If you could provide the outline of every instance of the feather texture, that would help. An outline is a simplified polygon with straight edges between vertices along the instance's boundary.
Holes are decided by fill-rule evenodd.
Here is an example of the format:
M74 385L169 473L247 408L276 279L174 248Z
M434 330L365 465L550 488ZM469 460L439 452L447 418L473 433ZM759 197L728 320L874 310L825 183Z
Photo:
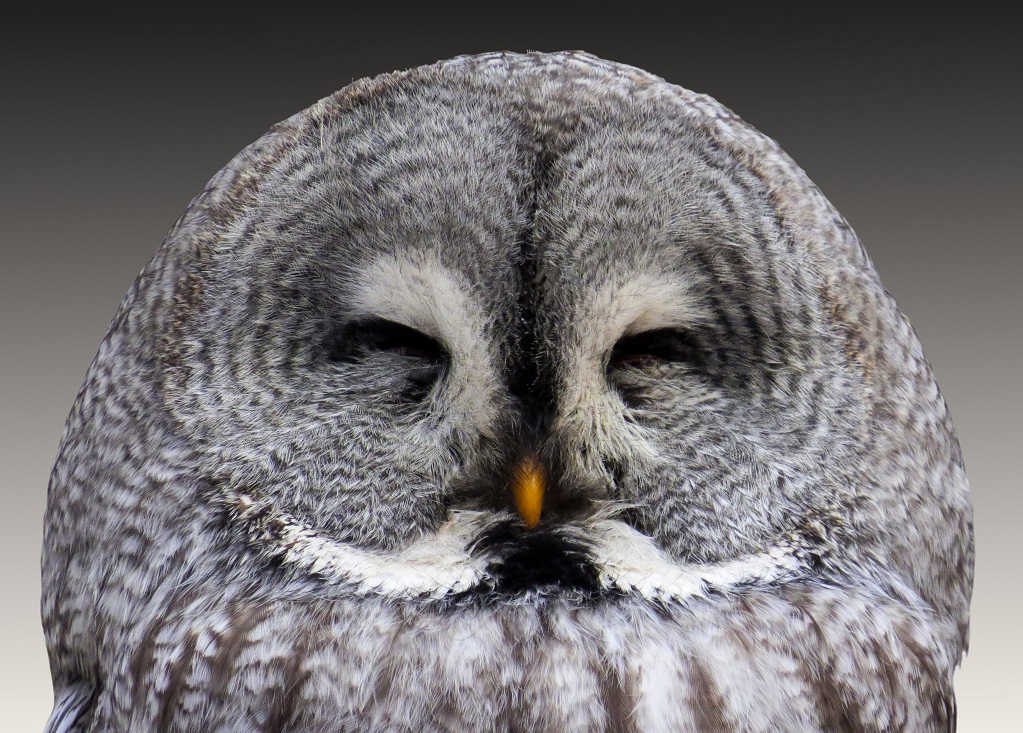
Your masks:
M916 338L849 226L780 148L717 103L638 70L579 53L472 56L355 83L280 124L230 162L192 203L124 298L71 412L51 479L43 551L43 619L57 694L47 731L947 731L955 727L952 675L966 648L973 561L970 495L952 422ZM543 479L541 517L520 518L509 486L521 455L535 456Z

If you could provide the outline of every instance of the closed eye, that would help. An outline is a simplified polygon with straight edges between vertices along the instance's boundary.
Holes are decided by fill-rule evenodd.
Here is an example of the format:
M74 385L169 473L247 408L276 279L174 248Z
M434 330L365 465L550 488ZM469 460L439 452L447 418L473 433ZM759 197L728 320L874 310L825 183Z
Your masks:
M331 361L346 365L373 364L395 381L392 393L403 402L418 403L423 401L442 377L450 357L439 341L408 326L381 318L370 318L347 324L334 332L328 339L327 352ZM387 357L391 362L381 361L379 357Z
M613 370L625 368L653 368L683 363L696 364L702 359L699 346L691 332L681 329L665 328L652 330L623 337L614 346L608 360L608 369Z
M447 355L441 344L435 339L408 326L381 318L371 318L351 323L336 331L331 337L328 344L328 353L331 360L346 363L358 362L376 353L385 353L425 362L439 366L446 361Z

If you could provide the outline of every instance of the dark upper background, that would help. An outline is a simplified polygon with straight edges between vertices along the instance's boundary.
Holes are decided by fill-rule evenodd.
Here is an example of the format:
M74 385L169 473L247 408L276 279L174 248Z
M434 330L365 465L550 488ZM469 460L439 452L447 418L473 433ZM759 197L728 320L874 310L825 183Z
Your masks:
M116 305L175 219L221 165L275 123L357 78L473 52L578 49L641 67L688 88L710 94L782 144L852 224L919 334L959 429L974 491L978 553L971 653L957 678L961 732L1009 730L1016 711L1023 646L1017 609L1023 602L1019 566L1020 479L1011 465L1023 447L1019 422L1023 407L1019 282L1023 266L1017 220L1021 203L1021 55L1013 23L980 10L958 16L873 14L832 9L803 15L683 12L664 15L633 5L568 12L508 5L489 11L408 14L395 8L339 17L285 5L262 21L249 17L217 18L179 6L164 14L7 19L3 47L0 183L0 339L0 479L8 509L0 539L10 587L0 611L5 636L0 688L9 729L40 730L50 707L49 683L38 613L38 561L46 482L64 420Z

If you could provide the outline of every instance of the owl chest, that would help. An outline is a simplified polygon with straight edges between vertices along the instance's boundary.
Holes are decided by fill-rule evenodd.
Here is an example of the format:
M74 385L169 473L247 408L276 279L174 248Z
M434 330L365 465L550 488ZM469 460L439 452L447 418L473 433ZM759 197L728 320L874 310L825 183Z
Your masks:
M536 731L940 730L941 712L920 704L920 696L939 692L936 659L921 655L917 640L882 634L871 650L847 644L859 632L820 604L817 620L768 595L743 598L708 599L685 608L660 608L629 602L583 607L568 603L513 603L494 608L433 609L362 598L332 605L280 604L223 608L185 627L172 624L150 629L95 713L131 729L249 731ZM863 719L869 713L888 722L874 729Z

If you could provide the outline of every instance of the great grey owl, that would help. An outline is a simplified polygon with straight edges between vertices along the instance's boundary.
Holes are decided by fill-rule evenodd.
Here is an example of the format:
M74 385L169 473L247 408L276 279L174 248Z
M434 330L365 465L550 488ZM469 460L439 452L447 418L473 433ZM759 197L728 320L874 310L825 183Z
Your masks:
M965 650L974 559L968 483L950 418L916 338L848 225L781 149L717 103L634 68L575 53L467 57L353 84L280 124L230 162L193 202L124 298L68 420L50 486L43 556L43 616L56 696L49 731L770 731L945 731L954 728L953 672Z

